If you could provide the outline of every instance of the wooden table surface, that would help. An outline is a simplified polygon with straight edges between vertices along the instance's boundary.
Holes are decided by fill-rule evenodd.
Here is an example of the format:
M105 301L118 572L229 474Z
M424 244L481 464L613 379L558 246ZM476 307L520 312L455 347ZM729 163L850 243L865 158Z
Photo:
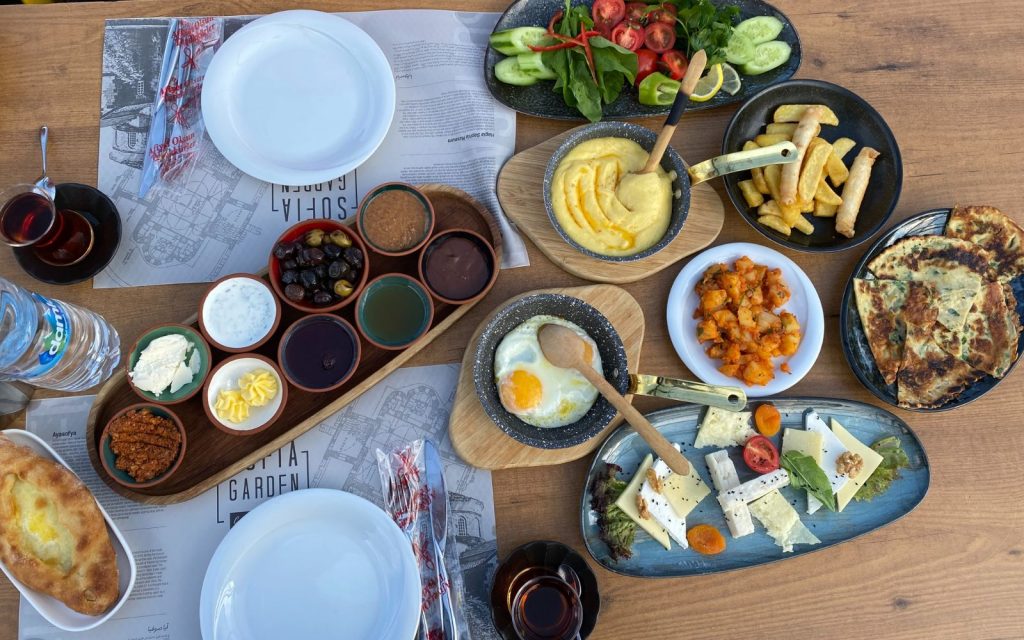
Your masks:
M593 638L855 638L1024 638L1024 485L1020 478L1020 453L1024 448L1024 373L1016 372L1009 381L968 407L955 412L925 415L894 410L921 435L932 465L932 487L924 503L909 517L851 543L775 565L717 576L662 580L626 579L596 567L604 606ZM1024 49L1018 3L1008 0L776 0L802 36L804 59L798 76L830 80L854 90L882 112L899 140L905 167L903 194L890 225L919 211L961 203L995 205L1024 222L1020 192L1024 165ZM0 7L0 178L5 184L38 176L37 128L44 122L51 127L49 166L54 179L96 184L101 52L104 18L159 15L258 14L297 7L286 0L231 0L211 4L176 0L126 0L121 2ZM560 466L498 472L492 476L500 553L527 541L548 538L564 541L586 554L579 528L579 502L589 458ZM36 283L19 270L8 250L1 250L0 275L37 291L102 312L128 341L147 325L180 317L184 307L198 300L201 285L184 285L125 290L93 290L88 283L62 288ZM808 274L822 295L828 330L817 366L790 393L831 396L881 404L859 384L842 357L837 319L844 284L862 248L831 256L787 252ZM490 309L512 295L534 288L580 284L530 246L531 268L504 273L492 293L442 339L425 350L411 365L458 361L474 326ZM644 372L687 376L669 343L663 309L676 267L660 274L625 287L643 304L648 326L642 358ZM675 145L691 163L715 154L734 107L685 116ZM501 11L507 0L308 0L301 6L332 11L414 7ZM517 149L531 146L568 127L563 123L519 116ZM0 640L16 638L18 593L5 581L0 582ZM726 223L718 242L766 242L727 204ZM643 410L663 406L640 399Z

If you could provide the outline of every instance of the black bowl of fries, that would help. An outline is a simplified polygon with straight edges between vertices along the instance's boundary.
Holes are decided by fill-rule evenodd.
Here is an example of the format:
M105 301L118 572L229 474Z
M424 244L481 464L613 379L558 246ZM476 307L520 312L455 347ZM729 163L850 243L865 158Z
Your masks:
M776 243L798 251L827 252L844 250L865 242L882 228L897 204L902 186L903 171L900 151L894 135L880 114L863 99L843 87L823 81L801 79L779 83L753 96L736 111L726 131L723 146L723 154L791 140L802 156L799 162L756 169L725 176L726 190L734 206L754 228Z

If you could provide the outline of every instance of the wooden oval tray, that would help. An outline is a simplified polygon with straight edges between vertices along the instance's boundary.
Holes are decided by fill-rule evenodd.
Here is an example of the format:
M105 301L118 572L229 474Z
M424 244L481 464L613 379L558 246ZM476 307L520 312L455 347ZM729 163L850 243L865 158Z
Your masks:
M500 469L558 464L578 459L599 447L607 435L623 421L621 415L617 415L603 431L585 442L573 447L557 449L544 449L532 447L519 442L501 430L489 417L478 399L473 377L473 362L477 341L486 326L501 309L523 297L540 293L557 293L581 299L600 311L611 323L623 341L630 371L638 371L645 324L643 310L635 299L623 289L610 285L590 285L581 287L547 289L527 292L512 298L498 307L482 321L469 341L463 360L449 423L449 434L454 448L463 460L477 467L489 469Z
M564 138L577 129L572 129L513 156L500 170L497 181L497 193L502 209L521 231L555 264L569 273L590 281L610 283L629 283L645 278L710 245L720 233L724 219L724 202L708 183L698 184L691 189L690 210L680 233L668 246L650 257L632 262L611 262L590 257L576 250L563 239L553 227L546 211L542 189L547 163ZM679 140L682 134L678 132L672 140Z
M129 388L124 371L121 367L101 389L89 414L86 437L90 459L99 476L116 492L136 501L153 504L167 504L185 501L213 487L263 458L336 413L408 360L468 312L475 303L457 306L435 301L435 313L431 330L403 352L378 349L362 339L362 359L353 377L338 389L330 392L312 393L289 387L286 409L282 417L267 430L251 436L233 436L215 428L204 413L201 393L184 403L171 407L180 417L187 431L188 445L183 463L170 479L154 487L132 490L117 484L104 472L98 455L98 442L103 428L117 410L142 400ZM436 217L435 232L453 228L469 228L491 239L500 264L502 256L502 240L499 227L485 207L460 190L445 185L427 184L419 187L433 203ZM393 271L416 274L418 253L392 259L374 254L370 260L370 277ZM286 328L304 313L282 303L282 321L273 338L255 352L275 360L279 340ZM335 312L355 325L354 315L355 303ZM213 348L214 365L229 355ZM195 324L196 316L192 315L184 324Z

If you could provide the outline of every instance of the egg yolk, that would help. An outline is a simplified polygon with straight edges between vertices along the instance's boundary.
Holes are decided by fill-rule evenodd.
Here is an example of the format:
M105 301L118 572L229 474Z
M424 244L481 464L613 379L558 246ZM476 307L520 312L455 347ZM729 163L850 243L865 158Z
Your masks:
M542 388L541 381L533 374L524 370L518 369L502 379L499 392L502 404L513 413L526 411L534 408L539 405L542 399Z

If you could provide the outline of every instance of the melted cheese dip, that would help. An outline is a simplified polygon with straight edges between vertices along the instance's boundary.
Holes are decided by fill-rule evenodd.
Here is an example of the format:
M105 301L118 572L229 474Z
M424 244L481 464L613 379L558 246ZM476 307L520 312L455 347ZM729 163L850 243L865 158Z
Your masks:
M644 168L649 155L639 144L626 138L606 137L583 142L570 151L559 164L553 176L551 191L551 203L556 219L569 237L585 248L602 255L613 256L629 256L648 249L662 239L666 232L672 215L673 182L676 176L674 172L667 174L661 166L651 174L629 175Z

